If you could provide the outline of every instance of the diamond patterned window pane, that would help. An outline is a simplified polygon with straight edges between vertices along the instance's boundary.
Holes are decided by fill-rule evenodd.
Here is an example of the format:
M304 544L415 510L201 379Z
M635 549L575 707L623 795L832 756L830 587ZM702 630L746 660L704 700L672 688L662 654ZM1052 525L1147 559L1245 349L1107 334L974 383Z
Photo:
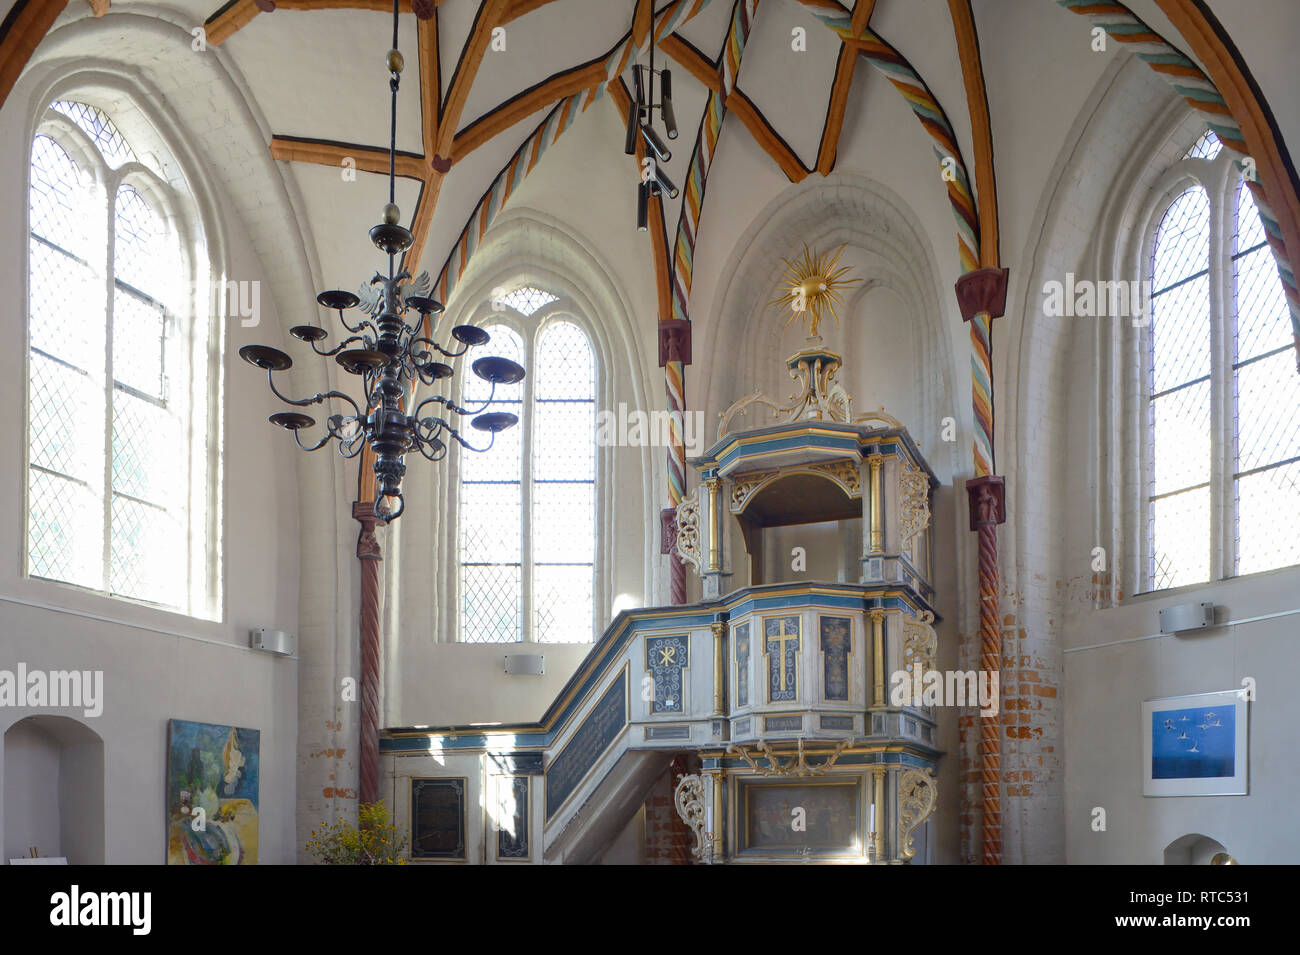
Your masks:
M592 569L589 565L575 566L558 566L538 565L534 571L534 598L536 606L534 633L536 640L543 643L571 643L590 642L593 637L593 612Z
M460 556L462 564L516 564L521 562L521 490L519 484L462 484L460 494Z
M124 185L118 189L115 204L114 256L114 274L116 279L156 298L162 298L161 292L164 286L173 276L176 268L172 244L167 241L168 236L162 219L137 191L129 186Z
M64 149L48 136L37 136L33 142L31 162L31 183L29 205L31 231L48 242L79 258L87 258L88 233L85 204L90 197L86 179Z
M86 370L103 367L102 291L96 290L91 269L75 259L33 239L29 243L29 333L31 346Z
M1210 479L1211 447L1210 424L1210 382L1204 382L1183 388L1152 400L1151 407L1153 422L1152 446L1153 482L1150 495L1160 495L1206 482Z
M1157 394L1173 387L1209 375L1211 368L1211 326L1208 276L1202 276L1151 298L1150 350L1151 360L1150 393Z
M1265 230L1252 194L1246 181L1243 177L1238 188L1237 199L1237 225L1234 254L1267 242L1267 234Z
M1187 152L1183 158L1197 158L1211 160L1217 157L1222 148L1222 143L1213 132L1207 130L1200 138Z
M1247 574L1300 563L1300 461L1248 475L1237 480L1238 557L1238 574ZM1295 377L1293 367L1290 376Z
M461 480L465 483L511 481L517 486L521 478L523 422L524 415L521 402L494 402L491 410L516 414L521 419L520 423L511 428L497 434L490 449L481 453L472 452L461 449L459 457ZM476 446L483 446L486 435L473 430L469 439Z
M51 108L69 117L91 138L110 166L116 168L127 162L136 160L135 154L115 126L102 111L85 104L66 101L57 101L50 104Z
M583 399L592 401L595 396L595 358L588 338L578 326L568 322L559 322L547 326L542 333L537 350L535 377L535 397L539 400Z
M1210 207L1208 196L1204 189L1198 186L1186 190L1171 202L1157 229L1153 258L1152 289L1157 293L1179 281L1208 268L1209 261Z
M112 478L114 491L178 511L177 489L182 483L183 475L180 471L183 462L174 451L183 444L179 422L164 407L119 390L114 393Z
M466 356L470 361L463 376L464 386L462 404L475 408L493 394L491 384L481 379L471 371L473 361L486 356L497 356L510 359L528 368L525 358L523 341L518 334L507 326L498 324L483 326L490 336L489 343L476 347ZM524 394L524 383L520 382L512 385L496 387L494 400L521 402Z
M573 402L537 403L533 444L533 474L535 480L595 480L595 413L594 402Z
M1300 375L1296 375L1294 351L1288 349L1238 369L1237 439L1238 443L1237 471L1242 472L1300 456Z
M90 487L73 480L32 469L28 471L28 571L31 575L99 589L103 586L102 572L103 544L102 502Z
M165 314L162 308L118 287L114 296L112 362L113 380L161 400L163 396Z
M461 572L462 610L461 621L461 640L470 643L495 643L516 642L522 640L522 596L520 567L516 565L462 565Z
M103 392L86 374L34 352L30 356L29 461L32 466L74 477L93 485L102 484L102 412Z
M532 315L541 308L557 300L557 296L535 287L524 286L509 293L503 297L499 301L527 317Z
M1237 361L1243 361L1292 344L1289 316L1282 284L1279 280L1276 263L1271 249L1265 246L1238 258L1234 261L1237 292Z
M111 593L171 606L180 606L186 603L186 558L184 529L172 514L115 494L111 510L111 555L109 585Z
M1200 488L1151 501L1150 524L1152 589L1157 590L1208 581L1210 570L1210 488Z
M594 560L595 542L595 491L593 483L553 483L534 485L532 541L534 559L540 563L581 563L590 566Z

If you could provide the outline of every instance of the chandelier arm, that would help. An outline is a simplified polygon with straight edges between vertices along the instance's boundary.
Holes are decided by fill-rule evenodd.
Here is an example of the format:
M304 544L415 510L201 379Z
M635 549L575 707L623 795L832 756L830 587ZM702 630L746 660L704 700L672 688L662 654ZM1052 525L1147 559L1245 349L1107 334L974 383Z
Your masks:
M471 346L466 344L461 350L455 352L449 351L435 342L430 342L435 349L445 356L451 358L459 357L465 354Z
M309 452L318 450L326 445L330 440L339 437L331 431L327 432L316 444L309 446L303 444L299 436L299 430L293 430L295 442L301 450Z
M321 403L328 398L337 398L350 404L358 418L363 417L359 406L349 395L338 391L331 391L317 394L309 398L300 400L292 399L284 395L275 387L273 378L268 370L268 380L273 394L289 405L303 407Z
M373 326L369 320L363 319L355 326L351 325L343 316L343 311L340 309L338 313L341 324L350 332L354 334L360 334L363 330L368 328L373 333L374 331Z
M313 351L317 354L323 357L333 357L343 350L348 345L354 342L361 342L365 344L367 339L360 335L353 335L339 343L336 347L327 351L322 351L316 348L315 342L311 343Z
M341 456L345 459L351 459L356 457L365 447L365 442L362 440L355 441L351 446L341 438L338 449Z
M496 433L492 432L488 445L482 448L477 448L468 443L459 433L457 430L448 426L447 430L450 436L467 449L479 453L485 452L491 448L495 441Z

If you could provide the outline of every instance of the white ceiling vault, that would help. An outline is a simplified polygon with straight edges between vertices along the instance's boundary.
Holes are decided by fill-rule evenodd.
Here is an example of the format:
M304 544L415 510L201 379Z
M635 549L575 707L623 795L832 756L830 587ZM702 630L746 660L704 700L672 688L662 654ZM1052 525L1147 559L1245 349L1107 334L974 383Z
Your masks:
M868 175L893 189L917 210L947 283L960 275L953 215L935 167L933 142L905 99L862 58L843 54L841 40L819 17L850 16L889 43L913 68L944 112L975 193L979 146L952 8L946 0L760 0L752 24L708 182L695 256L691 312L707 311L718 277L704 273L726 261L753 212L789 183L834 170ZM560 100L602 81L605 59L630 37L644 37L652 0L401 0L399 44L407 62L398 98L399 206L417 238L418 265L437 277L487 189ZM285 175L297 182L325 284L354 287L377 255L365 235L386 198L388 78L383 59L391 40L390 0L94 0L68 0L53 27L87 16L133 13L200 27L251 96ZM665 171L684 192L663 204L663 244L634 233L637 162L624 154L618 100L631 76L628 61L606 94L567 115L562 146L549 149L510 196L570 224L595 247L608 250L632 296L656 312L656 269L670 269L692 154L711 86L716 88L737 0L656 0L654 22L677 19L660 37L655 66L672 68L679 136ZM1091 50L1088 22L1049 0L974 0L971 5L989 111L998 196L996 205L978 196L982 214L996 215L1001 265L1021 255L1053 165L1091 95L1125 50ZM1209 0L1209 6L1234 28L1234 40L1274 108L1300 97L1300 81L1286 68L1268 19L1289 5L1281 0ZM1130 0L1128 7L1191 56L1156 0ZM1300 116L1275 114L1283 138L1295 146ZM377 171L344 176L345 156ZM1242 16L1242 6L1259 8L1259 22ZM34 0L0 2L15 11ZM842 109L842 131L827 118ZM854 60L850 84L843 60ZM434 15L420 21L413 6Z

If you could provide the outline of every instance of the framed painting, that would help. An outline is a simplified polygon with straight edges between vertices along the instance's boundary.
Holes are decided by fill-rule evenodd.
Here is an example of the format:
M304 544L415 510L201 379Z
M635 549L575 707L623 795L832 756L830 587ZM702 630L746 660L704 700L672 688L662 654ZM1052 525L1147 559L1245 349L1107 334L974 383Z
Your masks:
M1142 705L1144 796L1165 796L1247 795L1248 713L1245 690L1230 690L1144 701Z
M173 719L168 724L167 788L167 865L255 865L258 861L259 818L260 734L259 730Z

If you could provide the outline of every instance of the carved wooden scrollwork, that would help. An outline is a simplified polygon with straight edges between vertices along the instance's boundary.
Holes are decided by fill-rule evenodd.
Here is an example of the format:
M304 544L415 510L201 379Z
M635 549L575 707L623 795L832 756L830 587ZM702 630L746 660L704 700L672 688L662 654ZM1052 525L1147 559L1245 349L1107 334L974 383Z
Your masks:
M914 841L915 830L933 813L937 798L937 785L930 772L910 769L903 772L899 778L899 822L900 854L903 861L912 861L917 851Z
M924 610L915 618L903 618L903 665L912 673L925 673L935 668L935 658L937 651L937 636L932 626L934 615L931 611Z
M680 776L674 792L674 802L678 814L695 836L696 843L691 850L692 857L699 861L708 861L708 853L711 842L706 831L707 819L704 782L698 773Z
M899 487L901 500L900 517L902 544L904 549L910 548L913 540L924 532L930 521L929 494L929 474L910 466L899 475Z
M702 557L699 519L699 487L697 486L681 501L676 510L676 551L681 560L692 565L697 573L701 572Z

